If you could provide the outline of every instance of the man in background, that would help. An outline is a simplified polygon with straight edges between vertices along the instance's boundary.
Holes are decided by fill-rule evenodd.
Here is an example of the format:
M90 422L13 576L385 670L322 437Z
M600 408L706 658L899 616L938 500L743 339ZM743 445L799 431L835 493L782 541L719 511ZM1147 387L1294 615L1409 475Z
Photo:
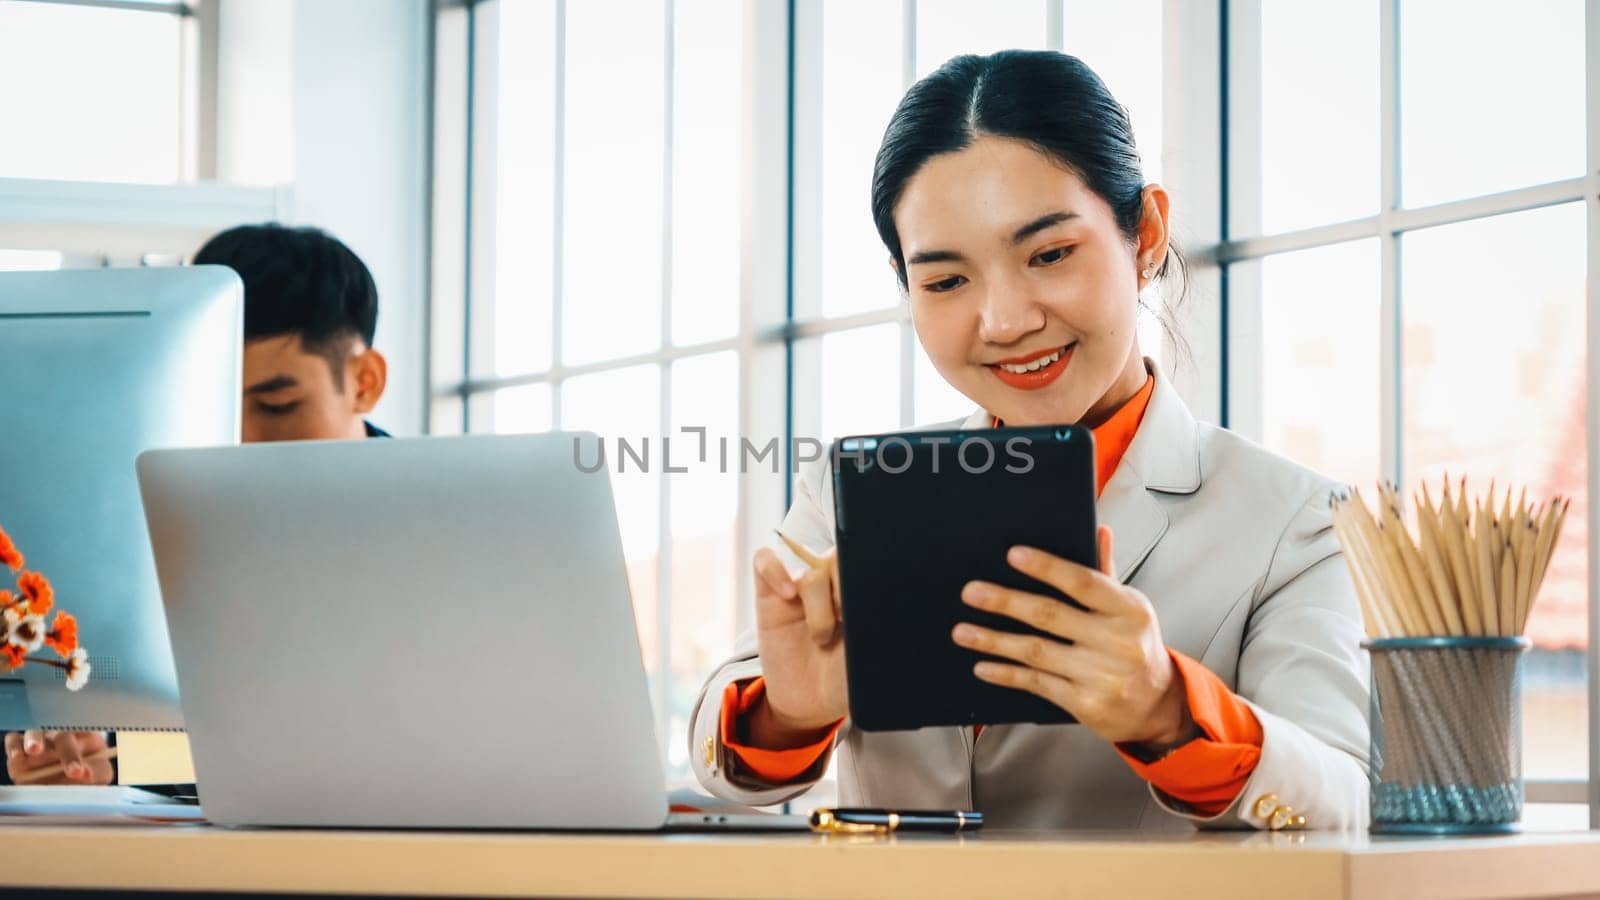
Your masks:
M365 419L381 398L388 378L385 357L373 347L378 309L377 289L368 268L347 246L318 229L269 224L235 227L212 238L196 254L193 263L226 265L238 272L245 286L242 441L251 442L388 436Z
M244 340L241 418L241 438L245 443L316 439L353 439L389 436L366 420L386 388L387 360L373 346L378 309L377 288L368 268L346 245L319 229L268 224L239 226L215 235L194 255L194 265L224 265L236 270L244 284ZM0 785L34 769L61 763L65 772L39 784L111 784L117 774L112 760L89 758L115 741L105 732L25 732L5 734L6 765Z

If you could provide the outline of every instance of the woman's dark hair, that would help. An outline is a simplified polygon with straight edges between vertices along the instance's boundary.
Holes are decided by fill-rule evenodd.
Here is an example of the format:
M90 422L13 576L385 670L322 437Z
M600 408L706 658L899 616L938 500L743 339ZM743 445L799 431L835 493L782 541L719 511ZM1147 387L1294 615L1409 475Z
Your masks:
M876 157L872 185L872 210L878 233L892 255L902 289L908 289L906 267L893 212L908 182L932 157L968 148L980 134L1022 140L1076 173L1088 188L1108 204L1125 239L1136 242L1145 184L1129 116L1097 75L1077 57L1051 51L1005 50L988 56L966 55L955 57L911 87L893 114ZM1186 284L1185 260L1170 240L1168 255L1157 270L1160 278L1176 263L1180 283L1175 295L1181 300ZM1169 308L1160 311L1163 326L1176 338Z

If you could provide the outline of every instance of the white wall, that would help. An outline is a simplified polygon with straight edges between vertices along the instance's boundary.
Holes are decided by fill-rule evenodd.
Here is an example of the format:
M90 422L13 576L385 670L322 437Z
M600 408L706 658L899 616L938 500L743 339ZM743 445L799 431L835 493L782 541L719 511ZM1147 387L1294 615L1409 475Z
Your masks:
M372 419L397 434L417 434L421 430L425 400L424 342L427 313L427 130L430 4L425 0L294 0L292 32L293 221L326 229L349 245L370 266L379 290L380 311L376 344L390 361L389 390Z
M286 185L292 183L294 171L293 50L294 0L227 0L219 5L217 27L217 112L216 179L235 185Z

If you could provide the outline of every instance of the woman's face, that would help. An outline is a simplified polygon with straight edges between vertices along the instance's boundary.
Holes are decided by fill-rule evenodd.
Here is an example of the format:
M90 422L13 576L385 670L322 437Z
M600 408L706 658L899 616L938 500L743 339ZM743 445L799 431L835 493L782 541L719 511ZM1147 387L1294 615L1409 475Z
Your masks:
M893 213L904 256L914 327L935 368L956 388L1009 425L1073 423L1097 424L1140 389L1146 379L1135 330L1142 268L1159 265L1166 252L1166 195L1156 187L1146 188L1146 217L1137 246L1121 234L1109 205L1090 190L1077 175L1028 144L985 135L964 150L935 157L910 179Z

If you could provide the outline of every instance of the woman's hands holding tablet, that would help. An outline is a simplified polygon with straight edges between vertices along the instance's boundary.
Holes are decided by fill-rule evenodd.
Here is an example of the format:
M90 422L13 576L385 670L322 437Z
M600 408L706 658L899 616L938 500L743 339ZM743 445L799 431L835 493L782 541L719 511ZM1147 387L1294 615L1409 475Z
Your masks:
M969 606L1018 620L1053 637L996 631L963 622L951 634L957 645L1017 663L977 662L973 673L983 681L1032 693L1061 707L1109 742L1138 744L1157 753L1180 745L1200 734L1189 712L1183 683L1163 641L1153 607L1142 593L1118 581L1112 569L1112 533L1103 525L1097 533L1102 569L1098 571L1035 549L1014 547L1007 560L1016 570L1056 588L1086 608L1081 610L1055 598L980 581L968 582L961 596Z
M781 558L770 548L762 548L754 556L758 645L766 687L765 697L750 712L748 722L750 744L769 749L784 749L816 743L849 709L841 628L838 566L833 551L821 556L826 565L809 567L798 579L791 577Z

